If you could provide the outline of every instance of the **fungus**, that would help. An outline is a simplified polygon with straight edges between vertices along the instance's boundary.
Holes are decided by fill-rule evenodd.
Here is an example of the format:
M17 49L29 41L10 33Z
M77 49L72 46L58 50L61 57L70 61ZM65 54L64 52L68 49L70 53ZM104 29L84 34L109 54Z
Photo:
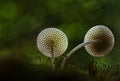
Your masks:
M68 45L68 41L67 36L64 34L65 33L60 30L56 28L47 28L45 29L39 33L38 37L37 38L37 46L40 52L44 55L51 58L53 71L55 68L55 64L54 61L55 63L55 58L58 57L63 54L66 50Z
M100 57L105 55L109 53L113 48L114 44L114 36L110 29L105 26L101 25L96 25L98 26L95 26L88 30L88 31L85 36L84 41L85 42L91 41L92 40L96 40L96 42L85 46L86 51L91 55L96 57Z
M91 55L96 57L100 57L105 55L109 53L113 48L114 44L114 36L111 30L105 26L103 25L99 25L95 26L88 30L88 31L85 36L84 40L85 41L74 48L66 55L62 61L61 65L61 69L63 69L67 59L76 51L82 47L85 46L86 51Z

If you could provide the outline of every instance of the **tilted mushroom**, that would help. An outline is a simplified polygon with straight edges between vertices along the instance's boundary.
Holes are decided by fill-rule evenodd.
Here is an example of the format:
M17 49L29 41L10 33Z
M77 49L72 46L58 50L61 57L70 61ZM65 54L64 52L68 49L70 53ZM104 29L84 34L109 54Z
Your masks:
M100 57L105 55L109 53L113 48L114 44L114 36L110 29L105 26L101 25L96 25L98 26L95 26L88 30L88 31L85 36L84 41L85 42L92 41L90 40L95 40L96 42L85 46L86 51L91 55L96 57Z
M109 53L113 48L114 44L114 36L111 30L105 26L103 25L98 25L96 26L95 26L88 30L88 31L85 36L84 41L84 42L78 45L69 52L64 58L61 64L61 69L63 69L67 59L76 51L82 47L85 46L85 48L89 54L96 57L100 57L105 55Z

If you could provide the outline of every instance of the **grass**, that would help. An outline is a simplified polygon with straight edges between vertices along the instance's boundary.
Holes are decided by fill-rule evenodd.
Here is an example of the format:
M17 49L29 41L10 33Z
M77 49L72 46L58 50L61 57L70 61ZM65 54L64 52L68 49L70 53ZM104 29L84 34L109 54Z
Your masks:
M103 65L104 69L100 70L98 66L97 67L97 63L93 60L89 61L89 62L86 66L85 65L86 69L76 69L76 67L73 67L69 65L65 70L60 70L52 71L52 69L46 65L40 65L35 66L31 64L26 64L22 63L18 60L14 59L7 59L9 60L4 61L6 60L1 61L0 64L3 67L0 67L0 75L1 79L17 80L21 80L25 81L23 80L38 81L120 81L120 64L116 65L112 67L111 66Z

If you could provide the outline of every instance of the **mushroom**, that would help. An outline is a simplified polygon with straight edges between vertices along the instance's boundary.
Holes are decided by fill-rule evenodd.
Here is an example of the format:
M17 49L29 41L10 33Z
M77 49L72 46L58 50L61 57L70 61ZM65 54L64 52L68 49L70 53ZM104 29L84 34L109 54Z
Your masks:
M96 25L98 26L95 26L88 30L88 31L85 36L84 41L85 42L91 41L92 40L96 40L96 42L85 46L86 51L91 55L96 57L100 57L105 55L109 53L113 48L114 44L114 36L110 29L105 26L101 25Z
M53 71L55 68L55 58L58 57L63 54L66 50L68 45L68 41L67 36L64 34L65 33L60 30L56 28L48 28L44 29L44 30L40 32L37 38L37 46L40 52L44 55L51 58L52 65Z
M85 36L84 41L84 42L78 45L74 48L66 55L62 61L61 65L61 69L63 69L67 59L75 52L82 47L85 46L86 51L91 55L96 57L100 57L105 55L109 53L113 48L114 44L114 36L111 30L107 27L103 25L99 25L95 26L88 30L88 31Z

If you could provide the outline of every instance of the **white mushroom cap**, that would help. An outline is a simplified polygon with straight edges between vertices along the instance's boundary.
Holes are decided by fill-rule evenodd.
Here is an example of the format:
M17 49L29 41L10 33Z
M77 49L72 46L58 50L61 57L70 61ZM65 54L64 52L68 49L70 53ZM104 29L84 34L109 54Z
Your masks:
M53 56L56 57L57 57L63 54L66 50L68 46L68 41L67 36L64 34L65 33L60 30L56 28L47 28L45 29L39 33L38 37L37 38L37 46L40 52L42 52L45 56L52 57L51 50L51 43L53 43Z
M85 36L84 41L85 42L91 41L92 40L96 40L96 42L94 43L89 44L85 46L86 51L91 55L96 57L100 57L105 55L109 53L113 48L114 44L114 36L111 30L107 27L103 25L99 25L95 26L88 30L88 31Z

